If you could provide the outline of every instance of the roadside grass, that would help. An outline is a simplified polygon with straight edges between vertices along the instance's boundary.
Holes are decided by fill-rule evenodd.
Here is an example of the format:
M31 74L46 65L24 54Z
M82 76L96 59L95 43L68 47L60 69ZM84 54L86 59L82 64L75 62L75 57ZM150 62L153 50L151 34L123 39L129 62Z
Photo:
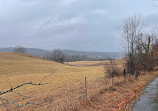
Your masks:
M104 88L100 89L100 93L95 93L87 103L88 104L80 105L83 107L79 110L81 111L83 110L86 111L132 111L131 107L132 107L135 102L139 97L144 89L146 85L147 84L156 77L158 76L158 72L156 71L154 72L149 72L151 73L146 72L142 72L140 76L136 79L133 77L128 78L126 81L122 80L124 81L117 82L112 86L106 87L102 87Z

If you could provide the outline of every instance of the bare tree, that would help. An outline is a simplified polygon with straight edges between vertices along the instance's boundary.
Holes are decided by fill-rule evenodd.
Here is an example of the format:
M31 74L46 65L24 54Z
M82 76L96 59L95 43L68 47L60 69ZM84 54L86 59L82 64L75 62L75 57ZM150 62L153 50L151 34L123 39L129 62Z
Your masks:
M20 109L21 107L23 111L25 109L22 107L29 105L29 104L36 105L41 105L42 107L43 104L31 102L27 102L23 104L20 104L16 102L14 102L6 98L2 97L2 95L9 93L14 93L24 98L31 99L31 97L29 97L18 92L16 92L16 88L17 89L26 85L30 85L39 86L49 84L47 83L42 83L44 79L54 74L53 70L52 73L48 75L43 77L39 82L40 83L27 82L14 87L11 87L9 90L3 91L4 90L6 86L3 88L2 89L0 92L0 99L2 102L5 101L11 104L18 106Z
M53 52L46 53L48 54L44 57L47 59L52 60L56 62L63 63L65 62L66 56L61 50L57 49L53 50Z
M56 61L54 62L64 63L65 59L65 55L61 50L57 49L53 51L51 56L52 60Z
M124 21L122 31L122 40L124 41L122 41L124 49L125 49L126 55L126 60L128 72L132 74L134 73L134 70L136 70L136 66L135 68L136 64L134 64L138 62L136 61L135 63L135 55L137 51L138 48L140 51L141 47L139 45L141 41L142 43L142 37L143 35L141 31L142 29L142 22L139 15L135 15L135 16L127 18Z
M122 30L122 42L125 49L126 55L125 62L126 60L126 68L128 72L129 73L133 75L138 75L140 70L143 70L148 71L152 70L154 66L153 62L152 53L152 46L151 48L153 41L153 35L151 34L143 34L142 31L142 21L138 15L135 15L135 16L125 19Z
M53 53L49 52L45 55L44 54L44 59L49 60L51 60L51 56L52 54Z
M13 50L14 52L21 53L25 53L26 51L26 49L22 46L16 46Z

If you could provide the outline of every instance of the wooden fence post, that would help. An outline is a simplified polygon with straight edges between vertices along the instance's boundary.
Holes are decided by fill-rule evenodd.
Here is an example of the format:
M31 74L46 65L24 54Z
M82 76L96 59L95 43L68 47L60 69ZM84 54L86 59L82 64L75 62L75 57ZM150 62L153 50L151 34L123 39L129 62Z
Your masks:
M87 99L87 80L85 76L85 91L86 101Z
M113 84L113 72L112 74L112 86Z
M126 81L126 70L124 68L123 76L124 74L124 78Z

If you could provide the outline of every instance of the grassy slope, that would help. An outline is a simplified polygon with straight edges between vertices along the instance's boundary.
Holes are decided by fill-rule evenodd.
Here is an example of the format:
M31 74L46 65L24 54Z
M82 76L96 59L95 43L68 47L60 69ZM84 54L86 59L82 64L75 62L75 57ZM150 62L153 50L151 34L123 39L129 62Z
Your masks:
M74 86L79 82L84 80L85 75L89 80L101 77L104 75L104 70L103 66L97 66L79 67L71 66L57 63L50 61L42 60L23 56L12 53L0 53L0 78L1 76L0 85L0 90L4 87L6 88L2 91L7 90L11 87L14 87L25 82L29 82L31 81L35 83L38 83L41 79L43 77L51 73L51 71L56 70L54 74L50 77L45 79L43 82L49 83L49 85L41 86L42 87L27 86L24 88L20 88L20 92L24 94L32 96L33 95L37 96L38 99L42 95L36 95L39 91L40 92L44 91L43 93L47 94L42 96L43 97L46 97L49 93L50 95L53 91L63 87L68 89L70 86L70 84ZM11 97L14 95L3 95L6 97L12 100L14 98L15 100L15 97ZM18 98L17 101L19 101Z
M68 62L67 64L74 66L97 66L110 64L111 63L107 60L103 61L79 61L75 62L77 61L73 62ZM118 59L113 61L116 63L117 64L123 64L123 59Z
M56 70L54 75L51 78L57 81L58 78L60 82L65 81L70 81L72 77L72 79L74 79L79 80L85 76L92 78L98 76L102 76L103 74L103 68L102 66L84 67L78 67L70 66L62 64L56 63L57 62L48 61L37 59L26 57L14 54L15 53L0 53L0 76L1 78L5 78L7 77L16 79L20 78L20 80L24 79L25 80L30 79L30 77L34 79L33 77L35 76L36 77L35 79L36 81L40 80L40 77L42 77L46 75L52 73L50 72ZM62 81L61 79L62 76ZM71 78L69 78L70 76Z
M92 66L90 65L104 63L101 61L94 61L74 62L68 64L79 64L79 66L71 66L43 60L32 58L26 57L12 53L0 53L0 78L1 76L0 85L1 90L6 84L5 90L9 89L11 86L13 87L22 83L31 81L37 83L41 80L42 77L51 73L51 70L57 69L52 77L46 78L43 82L49 83L49 85L42 86L38 87L32 86L26 86L17 90L19 92L25 95L33 97L30 101L37 103L43 102L49 105L41 107L30 105L24 108L27 110L33 110L31 109L40 110L48 110L52 111L53 110L58 111L67 110L71 109L76 108L83 110L93 111L100 110L116 110L120 109L125 110L124 106L126 106L131 101L136 98L143 88L147 82L154 78L156 74L152 75L148 74L138 78L138 80L134 80L134 84L129 82L128 84L121 83L119 87L114 85L115 91L111 91L108 89L104 93L104 89L111 86L111 79L105 81L110 84L107 87L103 81L104 72L104 68L102 65ZM84 93L84 79L85 75L88 79L88 94L90 101L86 104L81 101L84 105L80 105L80 103L77 98ZM9 93L9 94L2 96L19 103L24 103L28 101L21 98L15 94ZM122 78L114 78L115 84L124 79ZM0 110L5 108L0 104ZM82 66L82 64L88 64L88 66ZM118 60L117 62L123 63ZM125 98L129 96L131 98Z

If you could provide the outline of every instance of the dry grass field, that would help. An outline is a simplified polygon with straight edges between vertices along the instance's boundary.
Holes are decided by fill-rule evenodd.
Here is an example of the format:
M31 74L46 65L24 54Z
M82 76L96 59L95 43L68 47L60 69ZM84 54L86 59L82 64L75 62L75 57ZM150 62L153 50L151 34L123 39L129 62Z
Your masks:
M105 65L109 65L110 64L109 60L105 60L107 61L84 61L70 62L65 63L72 66L100 66L103 65L101 66ZM114 60L115 64L120 65L122 66L123 62L124 64L123 59L116 59L118 60Z
M134 84L138 90L134 89L131 80L136 81L132 79L125 82L128 84L124 84L124 78L120 77L114 78L114 83L113 87L110 79L105 78L104 69L104 64L108 65L108 61L89 61L71 62L67 63L68 65L64 64L60 64L55 62L43 60L39 58L33 58L27 57L13 53L0 53L0 88L1 92L2 92L23 83L30 82L36 83L38 84L41 79L46 76L53 72L54 74L49 77L44 79L41 83L50 83L42 86L37 86L27 85L16 90L15 91L32 98L26 98L22 97L17 94L10 92L2 96L16 103L23 104L27 102L40 103L40 105L28 105L24 107L24 110L29 111L74 111L81 110L81 111L85 110L90 111L115 110L119 109L123 110L126 108L123 106L129 104L129 101L126 102L127 98L125 97L131 97L129 100L131 101L136 98L147 82L148 82L156 76L156 73L152 76L148 74L145 74L139 77L141 81ZM22 110L19 108L15 105L11 105L4 101L1 101L0 110L9 110L7 111L14 110ZM89 101L85 100L84 78L87 77L88 100ZM120 59L115 61L120 68L121 68L124 62ZM113 93L113 89L116 90Z
M53 75L43 81L43 83L49 83L48 85L36 87L34 86L25 86L24 88L20 88L20 92L27 95L31 96L35 95L38 97L33 97L38 100L40 99L38 98L44 98L49 95L53 95L53 93L59 92L62 94L59 96L66 96L61 92L63 91L57 91L57 89L66 91L66 90L71 88L83 81L85 76L90 80L91 80L104 76L104 70L103 66L99 66L79 67L71 66L57 63L50 61L42 60L23 56L12 53L0 53L0 78L1 76L0 85L0 89L4 89L2 90L4 91L10 88L26 82L30 82L38 83L43 77L49 75L53 70L54 74ZM3 95L9 97L12 100L16 99L14 98L11 93L9 96L7 95ZM5 87L5 89L2 88ZM41 92L42 96L40 94ZM17 96L14 94L13 94L13 95Z

